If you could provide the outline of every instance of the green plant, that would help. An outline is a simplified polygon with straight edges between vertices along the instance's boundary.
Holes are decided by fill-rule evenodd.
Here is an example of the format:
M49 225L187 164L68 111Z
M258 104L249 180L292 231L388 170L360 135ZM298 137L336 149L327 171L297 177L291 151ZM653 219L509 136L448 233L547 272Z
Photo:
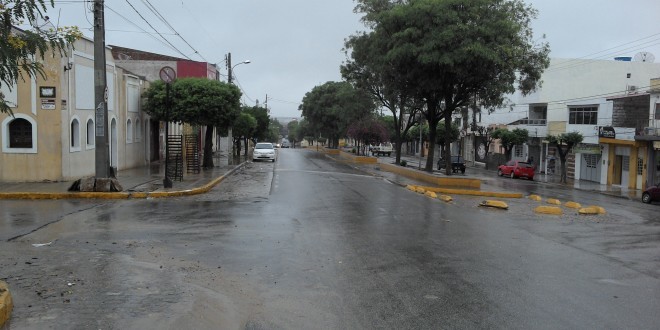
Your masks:
M356 148L352 148L351 153L355 154L356 152Z
M400 166L406 167L405 166L407 165L407 161L405 160L401 160L400 162Z

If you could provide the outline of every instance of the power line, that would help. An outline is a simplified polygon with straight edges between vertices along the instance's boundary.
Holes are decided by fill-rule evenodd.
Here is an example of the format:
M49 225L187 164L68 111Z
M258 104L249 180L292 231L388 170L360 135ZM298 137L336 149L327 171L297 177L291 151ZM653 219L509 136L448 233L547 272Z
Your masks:
M190 58L178 49L158 31L149 22L129 1L130 0L125 0L129 5L140 17L148 25L168 44L176 51L181 55L190 60L193 60Z

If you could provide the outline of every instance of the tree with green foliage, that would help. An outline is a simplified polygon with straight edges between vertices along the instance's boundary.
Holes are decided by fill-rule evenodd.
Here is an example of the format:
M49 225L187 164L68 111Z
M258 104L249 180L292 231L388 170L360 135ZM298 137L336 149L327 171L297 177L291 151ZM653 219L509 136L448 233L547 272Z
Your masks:
M312 131L330 139L331 147L338 147L339 139L345 135L349 124L354 121L372 114L375 110L375 105L371 97L364 91L357 89L347 82L328 82L322 85L314 87L311 91L306 93L299 108L302 112L303 117L307 120Z
M242 111L250 114L256 119L257 123L255 130L250 138L255 142L264 141L268 141L269 133L269 128L270 120L267 109L263 107L258 106L248 107L246 106L242 108Z
M245 149L244 153L247 157L249 148L248 143L249 139L258 125L257 120L253 116L246 112L240 112L237 118L234 122L233 129L233 138L236 152L236 156L240 156L242 147L240 146L242 141L245 145Z
M345 52L348 59L341 67L342 77L358 88L368 91L381 106L391 112L392 116L385 117L391 126L391 135L395 144L395 163L399 165L401 158L401 150L403 139L415 123L415 115L422 103L415 99L406 88L406 81L400 78L394 67L388 61L384 55L388 49L388 40L379 39L375 32L362 32L355 35L350 36L345 43Z
M554 146L558 151L560 159L561 167L560 183L567 183L567 173L566 162L568 154L570 153L573 147L583 141L583 135L578 132L571 132L569 133L564 133L557 135L548 135L546 139L548 140L550 146Z
M43 62L38 59L48 55L55 56L64 54L74 41L82 37L82 33L75 27L64 26L56 28L51 24L47 22L47 3L54 7L54 0L47 1L43 0L26 0L22 1L0 0L0 85L10 90L14 88L20 79L25 80L24 73L29 77L39 76L45 79L46 75ZM12 114L11 106L7 102L4 94L0 91L0 113ZM20 30L14 27L21 24L26 20L34 25L30 30ZM38 22L42 20L48 23L38 25Z
M400 80L401 94L426 102L422 111L430 126L429 139L435 142L437 131L437 123L444 118L447 132L451 131L451 116L455 110L477 102L479 106L490 108L503 105L505 94L513 93L516 87L525 95L535 90L543 71L549 64L549 47L547 43L535 44L530 24L537 14L535 10L521 0L476 0L472 1L446 0L413 0L403 1L371 0L358 0L357 10L366 14L363 18L373 30L370 36L385 46L376 47L380 52L373 52L370 56L383 56L380 62L393 69L392 76ZM433 148L432 148L424 170L431 172L433 168ZM447 173L451 174L448 156Z
M213 127L223 130L228 129L236 118L240 110L240 102L241 92L236 86L224 82L202 78L181 78L171 83L170 100L169 110L166 102L166 85L161 81L155 81L144 94L146 98L144 109L153 119L162 121L187 123L194 126L206 126L203 165L204 169L213 167L212 147Z
M298 141L298 136L299 132L298 131L299 127L299 123L297 120L293 120L287 124L288 134L287 138L291 144L291 148L295 148L296 141Z
M269 135L268 140L274 143L278 143L279 142L281 137L281 133L280 133L283 128L283 126L276 118L272 118L270 119L269 128Z
M513 149L516 145L520 145L527 142L529 135L528 130L524 129L517 128L511 131L505 128L499 128L492 132L492 138L500 140L501 145L505 150L505 156L507 160L511 159L511 153Z
M451 125L451 131L447 134L446 130L446 126L443 120L437 124L437 129L438 135L437 133L436 143L441 146L441 150L449 150L445 146L459 140L460 136L460 132L458 127L455 123ZM446 154L446 156L450 156L452 155Z

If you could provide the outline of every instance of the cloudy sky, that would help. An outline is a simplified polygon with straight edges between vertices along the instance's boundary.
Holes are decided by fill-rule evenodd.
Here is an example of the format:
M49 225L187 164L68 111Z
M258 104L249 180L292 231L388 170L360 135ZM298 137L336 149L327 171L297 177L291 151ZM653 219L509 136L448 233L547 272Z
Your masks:
M221 64L224 81L227 73L224 67L225 54L231 53L233 65L247 59L252 63L237 66L234 70L234 77L243 91L243 102L252 106L257 100L262 104L268 95L268 107L273 117L300 117L298 106L305 94L315 86L330 81L340 81L339 66L346 59L342 49L345 37L365 29L352 9L356 6L352 0L105 0L106 43L195 60ZM660 63L660 25L658 21L660 0L528 0L539 12L539 18L532 24L538 36L545 35L552 49L551 57L611 59L616 56L632 56L641 51L653 52ZM77 25L87 37L93 37L91 3L83 0L55 0L57 6L48 12L52 22L61 25ZM151 4L155 11L148 9Z

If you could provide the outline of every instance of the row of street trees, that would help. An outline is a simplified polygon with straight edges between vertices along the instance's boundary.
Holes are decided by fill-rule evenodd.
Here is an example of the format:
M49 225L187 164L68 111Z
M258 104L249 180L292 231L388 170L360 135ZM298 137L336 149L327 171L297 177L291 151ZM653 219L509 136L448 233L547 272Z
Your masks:
M490 109L503 105L505 94L514 92L517 87L523 94L531 93L538 84L543 71L549 64L549 47L547 43L535 44L530 24L537 12L520 0L478 0L472 1L436 0L359 0L355 11L364 14L363 21L370 31L352 35L345 44L348 60L341 68L342 76L359 89L367 91L378 101L379 105L390 110L394 116L397 163L400 159L401 137L411 126L415 113L420 112L429 124L428 141L436 141L438 123L444 120L446 135L451 133L452 113L467 106ZM425 170L432 171L434 149L430 148ZM448 175L452 166L446 165Z

